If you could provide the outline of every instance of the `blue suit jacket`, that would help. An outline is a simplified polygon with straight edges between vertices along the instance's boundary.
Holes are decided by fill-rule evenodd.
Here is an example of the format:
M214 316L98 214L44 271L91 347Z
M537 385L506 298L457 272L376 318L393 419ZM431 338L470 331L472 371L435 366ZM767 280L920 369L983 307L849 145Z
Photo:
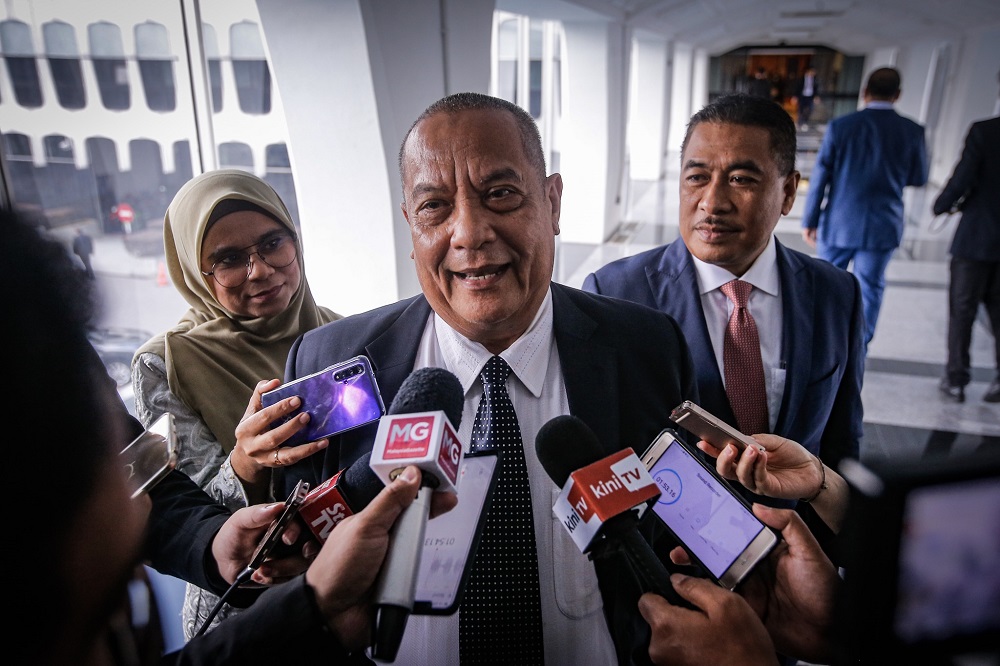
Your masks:
M819 241L825 246L871 250L892 250L900 245L904 227L903 189L907 186L922 186L927 182L928 170L924 128L915 122L898 114L892 108L880 109L867 108L836 119L829 123L809 180L810 184L801 225L806 228L818 228Z
M777 260L783 300L782 345L781 356L786 366L786 383L774 432L800 443L835 469L842 457L858 458L862 428L861 388L864 369L861 296L859 284L851 273L787 248L777 241ZM670 314L681 326L694 360L701 405L729 423L736 425L705 321L692 257L681 239L667 245L610 263L587 277L583 289L640 303Z
M630 446L640 454L664 427L677 427L669 419L671 409L686 399L698 399L692 363L684 338L676 322L661 312L552 283L554 331L571 413L581 419L593 430L607 454ZM418 345L432 308L422 295L333 322L303 334L292 346L284 374L288 382L359 354L369 356L385 404L390 405L403 382L414 369ZM638 590L621 560L594 560L606 617L621 663L648 663L648 627L636 610ZM377 423L332 438L328 449L283 470L286 493L300 477L315 485L329 478L372 449ZM645 520L646 537L658 543L664 556L672 545L654 522Z

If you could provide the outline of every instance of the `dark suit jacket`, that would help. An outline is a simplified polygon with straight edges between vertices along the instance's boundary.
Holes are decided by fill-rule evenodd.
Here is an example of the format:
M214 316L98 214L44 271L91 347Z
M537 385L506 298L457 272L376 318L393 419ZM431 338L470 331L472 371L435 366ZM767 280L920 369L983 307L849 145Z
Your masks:
M964 193L967 197L961 207L962 214L950 248L951 255L964 259L994 262L1000 261L1000 117L974 123L968 131L962 155L945 187L934 202L933 211L936 215L949 211Z
M907 186L922 186L927 182L928 170L924 127L890 109L869 108L837 118L829 123L809 179L810 183L801 225L806 228L818 228L819 241L825 246L873 250L890 250L899 246L904 228L903 190Z
M607 454L631 446L640 454L663 428L674 425L669 419L670 409L697 394L690 356L677 322L662 313L627 302L597 296L552 283L554 330L571 413L579 417L594 431ZM385 403L389 405L416 362L417 347L432 308L422 295L333 322L303 334L292 346L285 372L286 382L359 354L369 356ZM605 612L621 663L648 662L648 627L635 610L638 592L622 562L594 560ZM346 467L372 447L377 423L334 437L327 449L285 470L285 487L290 489L300 477L316 485ZM663 532L646 534L655 540ZM643 527L656 531L655 524Z
M782 345L781 357L786 364L786 383L774 433L797 441L834 468L843 457L858 458L862 428L861 388L863 373L862 305L858 281L849 273L777 243L777 260L783 300ZM725 389L705 321L693 260L682 239L673 243L610 263L584 279L584 290L624 298L668 313L681 325L695 364L701 405L734 426L736 422Z

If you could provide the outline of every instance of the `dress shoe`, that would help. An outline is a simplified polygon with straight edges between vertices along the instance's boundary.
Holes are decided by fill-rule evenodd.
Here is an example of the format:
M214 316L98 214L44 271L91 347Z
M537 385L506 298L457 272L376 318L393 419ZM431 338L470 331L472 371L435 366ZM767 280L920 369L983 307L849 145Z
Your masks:
M983 397L983 401L993 403L1000 402L1000 377L991 383Z
M956 402L961 403L965 401L965 396L964 387L951 385L946 378L943 378L939 385L939 390L946 396ZM1000 396L998 396L998 400L1000 400Z

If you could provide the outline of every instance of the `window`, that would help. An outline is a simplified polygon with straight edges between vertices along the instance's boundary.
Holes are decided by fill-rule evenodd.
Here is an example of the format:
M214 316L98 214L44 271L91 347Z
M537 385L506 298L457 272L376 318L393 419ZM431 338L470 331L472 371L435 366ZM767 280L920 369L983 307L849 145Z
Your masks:
M72 26L62 21L52 21L42 26L45 51L59 103L65 109L82 109L86 104L86 96L81 65L75 32Z
M219 156L219 168L236 168L248 171L253 172L254 168L254 162L251 148L248 144L240 142L228 142L222 143L218 146Z
M258 24L248 21L244 21L231 26L230 33L232 66L235 79L240 108L245 114L265 114L271 111L271 82L269 70L265 57Z
M155 22L146 22L135 26L136 54L148 107L154 111L173 111L176 107L176 94L172 59L166 27Z
M90 54L103 105L110 110L127 110L130 105L130 92L127 67L122 41L121 32L118 26L105 21L88 25L88 37Z
M502 98L516 103L517 89L518 20L513 18L503 21L499 26L497 38L497 61L496 65L497 87L497 95Z
M35 54L29 27L25 22L15 20L0 21L0 43L17 103L28 108L36 108L41 106L43 102Z
M202 23L204 54L208 71L212 108L213 112L218 113L222 111L223 105L222 62L218 45L217 37L214 27L206 23Z

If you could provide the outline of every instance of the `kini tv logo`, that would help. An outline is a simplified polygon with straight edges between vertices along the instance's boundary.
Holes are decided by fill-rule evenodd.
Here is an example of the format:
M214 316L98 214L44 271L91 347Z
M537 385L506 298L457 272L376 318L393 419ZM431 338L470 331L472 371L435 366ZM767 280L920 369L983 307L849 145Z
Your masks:
M572 533L581 523L597 525L614 516L641 505L658 496L660 491L636 455L628 449L576 471L571 476L573 482L566 497L570 511L564 518L564 526Z

